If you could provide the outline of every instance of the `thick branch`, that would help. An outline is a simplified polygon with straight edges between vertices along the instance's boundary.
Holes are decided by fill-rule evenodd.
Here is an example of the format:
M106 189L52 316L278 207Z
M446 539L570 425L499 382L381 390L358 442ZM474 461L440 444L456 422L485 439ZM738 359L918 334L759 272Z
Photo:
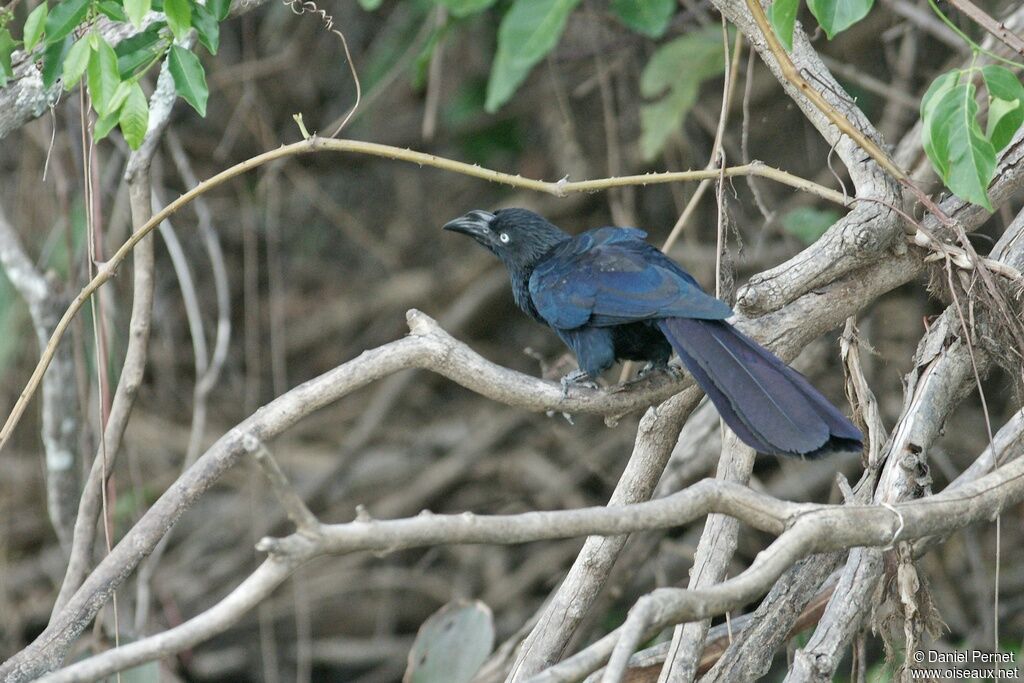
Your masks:
M711 515L707 518L696 551L688 585L689 590L696 590L719 583L724 578L735 553L740 526L734 518L721 515ZM661 676L666 683L679 683L695 680L711 620L705 620L678 625L674 630L672 643ZM716 475L718 480L747 485L752 471L756 453L742 442L730 431L726 430L723 440L722 458Z
M628 506L490 516L422 514L414 518L386 521L367 519L336 525L328 525L280 539L263 539L258 547L273 554L258 570L216 606L168 632L92 657L40 680L51 682L91 680L191 646L221 631L269 594L298 564L324 554L363 551L391 552L401 549L442 544L490 543L511 544L595 534L616 535L642 530L678 526L713 512L729 515L759 529L781 535L746 571L722 584L699 590L660 589L640 601L635 609L650 614L646 636L674 620L686 621L719 615L758 597L791 565L812 553L855 547L889 545L897 532L906 540L950 532L987 519L1024 499L1024 459L1020 459L970 484L948 490L929 499L897 505L894 510L878 506L834 506L786 502L733 483L709 479L661 500ZM555 680L551 671L535 680Z
M926 494L930 491L928 452L950 413L975 385L975 368L983 373L992 359L990 355L971 338L965 337L961 326L966 314L953 304L939 317L919 344L915 366L906 378L906 397L902 414L886 447L884 468L874 497L877 503L893 503ZM865 549L852 552L835 594L810 642L799 652L787 681L830 680L848 645L872 605L872 596L883 569L881 553L877 550ZM1024 264L1024 211L1006 231L993 250L992 256L1014 266ZM976 315L979 330L990 324L992 312L981 310Z
M878 258L894 248L900 249L901 230L899 216L888 207L901 207L900 190L892 178L862 147L880 148L881 138L871 123L831 74L798 26L794 32L792 53L787 53L780 48L772 31L763 32L746 0L715 0L714 4L745 36L772 73L810 122L833 148L848 170L858 197L872 200L856 202L855 209L838 221L815 244L788 261L754 277L738 292L737 306L751 314L773 310L805 292ZM846 123L842 131L827 112L833 112Z
M905 540L946 533L988 520L1024 498L1024 459L1019 459L975 481L920 501L898 504L891 509L879 506L823 506L798 517L780 537L758 556L749 568L737 576L713 587L696 591L666 588L654 591L637 602L624 625L585 650L531 679L529 683L556 683L593 670L609 657L621 661L621 653L632 653L643 639L652 637L668 624L703 619L719 615L758 598L794 563L811 554L855 547L885 547L892 542L898 529L900 539ZM616 673L609 664L605 681ZM583 671L581 663L593 667ZM1011 428L1020 429L1019 421Z

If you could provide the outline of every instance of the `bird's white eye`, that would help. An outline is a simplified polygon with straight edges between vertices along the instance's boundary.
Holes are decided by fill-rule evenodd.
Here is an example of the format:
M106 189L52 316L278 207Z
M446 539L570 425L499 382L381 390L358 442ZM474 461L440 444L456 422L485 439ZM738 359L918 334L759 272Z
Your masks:
M499 234L499 239L501 242L506 244L510 242L510 237L506 232L505 234L504 232Z

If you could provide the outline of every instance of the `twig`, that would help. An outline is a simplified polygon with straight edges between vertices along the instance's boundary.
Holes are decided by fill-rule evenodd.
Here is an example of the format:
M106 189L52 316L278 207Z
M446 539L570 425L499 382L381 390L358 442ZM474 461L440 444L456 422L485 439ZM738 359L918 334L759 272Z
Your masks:
M904 18L912 24L933 37L955 52L965 52L969 51L969 46L947 26L933 15L924 5L912 3L908 0L883 0L887 7L896 15Z
M949 0L950 4L954 6L989 33L1002 42L1008 47L1024 57L1024 39L1009 30L1004 23L996 20L981 8L969 0Z
M829 103L801 76L770 25L759 0L745 0L748 9L762 33L765 41L786 78L840 130L871 156L873 160L895 179L904 180L906 175L876 143L861 131L854 127L847 118L840 113Z
M848 319L840 340L840 351L846 371L846 394L850 403L854 408L855 419L859 422L866 437L865 462L867 467L876 470L881 466L881 452L887 437L887 431L881 418L876 398L864 374L860 354L860 340L855 318Z
M753 75L757 51L750 49L745 72L744 91L742 106L741 151L741 160L745 163L749 163L750 158L749 147L749 135L751 118L750 109L750 103L753 84ZM765 228L771 222L774 216L774 212L768 209L763 197L759 183L753 176L748 176L746 180L757 207L765 220Z
M217 382L226 359L231 335L230 304L230 295L226 265L219 238L213 224L213 214L208 203L202 198L197 198L195 207L199 228L211 267L217 306L217 323L213 348L205 371L198 377L194 391L194 402L204 401ZM173 161L182 179L187 185L194 186L198 181L178 136L171 131L167 139ZM193 461L198 454L200 429L193 429L187 452Z
M701 198L713 180L718 179L721 174L717 171L721 165L719 158L724 138L724 130L734 91L738 73L739 58L742 47L742 34L737 33L731 60L731 70L727 72L723 84L722 105L711 153L705 171L714 173L703 179L672 228L661 249L666 252L670 250L678 238ZM730 64L730 58L725 50L725 62L728 69Z
M321 523L309 509L293 487L268 449L257 437L248 433L243 439L243 447L254 459L259 466L270 485L273 492L285 510L288 516L300 532L316 535Z
M431 155L369 142L326 139L314 137L261 154L225 170L200 184L174 201L147 221L99 269L96 275L75 298L58 323L46 349L0 432L0 451L6 445L14 428L39 384L43 373L51 361L57 344L73 318L96 290L112 278L131 250L161 222L202 194L237 176L275 160L296 155L325 151L361 153L430 166L490 181L559 196L577 192L586 192L628 185L641 185L713 178L719 175L719 171L696 171L649 174L575 182L548 182L523 178ZM829 197L840 203L846 202L840 194L776 169L756 163L727 169L723 172L726 177L754 174L769 178Z

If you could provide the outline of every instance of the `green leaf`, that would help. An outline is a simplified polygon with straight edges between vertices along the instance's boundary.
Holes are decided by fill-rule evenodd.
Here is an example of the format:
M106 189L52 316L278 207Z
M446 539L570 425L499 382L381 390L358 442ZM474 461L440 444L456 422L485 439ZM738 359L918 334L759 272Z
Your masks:
M98 10L113 21L120 23L127 23L128 19L123 7L119 3L112 0L101 0L97 5Z
M447 34L451 24L447 22L442 26L435 27L426 41L423 48L416 57L413 64L412 73L412 83L414 88L418 90L422 89L426 83L431 62L438 46Z
M149 112L147 99L140 85L136 82L131 86L130 91L120 110L119 124L126 141L133 150L138 149L147 133Z
M191 27L192 17L191 5L189 0L164 0L164 12L172 32L176 38L180 40L184 38Z
M983 135L977 118L978 106L975 100L975 86L970 83L963 83L947 90L933 106L930 121L925 124L930 128L931 150L925 148L933 164L942 176L945 183L957 196L991 210L991 206L987 194L987 188L995 173L995 150L991 142Z
M688 82L688 85L676 88L667 96L656 103L643 105L640 110L641 135L640 145L643 158L648 161L657 156L672 133L679 130L688 112L696 101L698 89L696 82Z
M12 54L16 43L7 28L0 28L0 87L4 86L9 78L13 77L12 58Z
M654 53L641 74L640 87L641 94L645 97L654 97L673 87L682 87L682 83L698 82L722 73L724 69L724 58L721 29L717 27L709 27L692 32L663 45Z
M981 69L989 96L1005 100L1019 99L1024 94L1024 87L1012 71L1003 66L995 65L988 65Z
M485 108L486 112L494 112L508 101L536 63L555 47L563 31L569 15L580 0L515 0L502 19L498 33L498 45L488 84Z
M799 0L775 0L768 11L768 17L778 38L788 51L792 51L792 41L796 18L799 8Z
M107 109L109 113L113 113L118 112L132 90L134 83L127 81L121 81L117 86L109 101Z
M80 24L87 14L90 0L67 0L58 3L46 18L44 31L47 45L52 45L65 38L75 28Z
M146 31L135 35L123 41L116 46L115 51L118 57L118 70L122 79L128 78L134 75L137 70L153 61L164 49L165 43L159 33L164 26L161 22L150 26Z
M86 70L92 54L90 36L86 35L77 40L68 52L63 62L63 87L69 92L78 82Z
M832 225L840 218L840 213L832 209L820 209L808 206L793 209L782 216L781 223L784 230L788 233L796 237L807 246L813 243Z
M668 95L658 102L642 106L640 114L641 128L640 148L644 158L650 160L658 154L671 134L679 129L696 100L700 85L704 80L721 74L724 69L724 55L721 30L714 26L692 32L663 45L654 53L641 74L640 91L643 96L649 98L656 97L668 91Z
M227 18L230 12L231 0L208 0L206 5L218 20L218 21L222 21Z
M928 118L934 109L935 105L947 91L957 84L961 72L958 70L954 70L942 74L935 78L922 98L920 107L922 119Z
M89 60L87 71L88 87L93 106L100 116L104 116L117 110L111 107L114 95L121 81L117 66L117 56L113 49L102 36L96 35L96 48Z
M492 611L482 602L452 601L432 615L421 625L409 654L407 669L403 678L404 683L469 683L493 649L495 634Z
M26 19L24 27L23 36L24 48L26 52L30 52L38 43L42 35L44 29L44 25L48 14L48 5L44 2L39 5L30 13Z
M93 139L97 142L105 138L109 133L118 123L119 113L115 111L99 118L94 125L93 134Z
M1024 121L1024 107L1020 98L1010 101L992 98L990 102L987 125L985 134L992 144L997 153L1007 146Z
M200 5L195 5L192 18L193 26L195 27L199 41L205 46L210 53L216 55L219 47L219 23L215 16L206 8Z
M873 4L873 0L808 0L808 6L830 40L838 34L864 18L870 10Z
M162 677L158 662L150 662L122 672L115 677L110 677L102 681L102 683L161 683Z
M461 18L473 15L479 13L493 5L496 0L434 0L437 4L446 7L451 15Z
M1024 122L1024 86L1011 71L1001 66L990 65L983 68L982 71L989 97L989 108L986 132L986 136L991 142L997 153L1008 144Z
M660 38L665 32L674 13L677 4L675 0L612 0L611 9L625 25L640 33L652 38Z
M199 60L193 53L174 44L171 48L168 58L169 69L175 84L176 90L201 116L205 117L208 94L208 89L203 68Z
M371 11L378 9L382 5L382 0L359 0L359 4L364 10Z
M948 172L948 131L940 128L935 116L935 106L949 90L956 86L960 75L960 71L951 71L938 76L931 84L923 97L920 105L922 126L921 130L922 146L940 177L945 178Z
M43 58L42 79L44 88L51 88L62 72L63 61L72 44L72 38L68 35L63 41L47 44L43 54Z
M141 28L142 22L147 14L151 11L151 4L150 0L124 0L124 7L127 15L133 25L137 28Z

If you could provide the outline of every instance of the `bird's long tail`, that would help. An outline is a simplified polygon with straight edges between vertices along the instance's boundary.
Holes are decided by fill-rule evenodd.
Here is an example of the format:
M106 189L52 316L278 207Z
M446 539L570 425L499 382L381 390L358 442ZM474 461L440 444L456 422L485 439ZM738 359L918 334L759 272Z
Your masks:
M845 416L811 385L803 375L784 364L780 359L724 321L680 318L669 318L659 321L659 326L683 362L714 404L723 420L740 439L761 453L814 458L833 452L862 449L860 432Z

